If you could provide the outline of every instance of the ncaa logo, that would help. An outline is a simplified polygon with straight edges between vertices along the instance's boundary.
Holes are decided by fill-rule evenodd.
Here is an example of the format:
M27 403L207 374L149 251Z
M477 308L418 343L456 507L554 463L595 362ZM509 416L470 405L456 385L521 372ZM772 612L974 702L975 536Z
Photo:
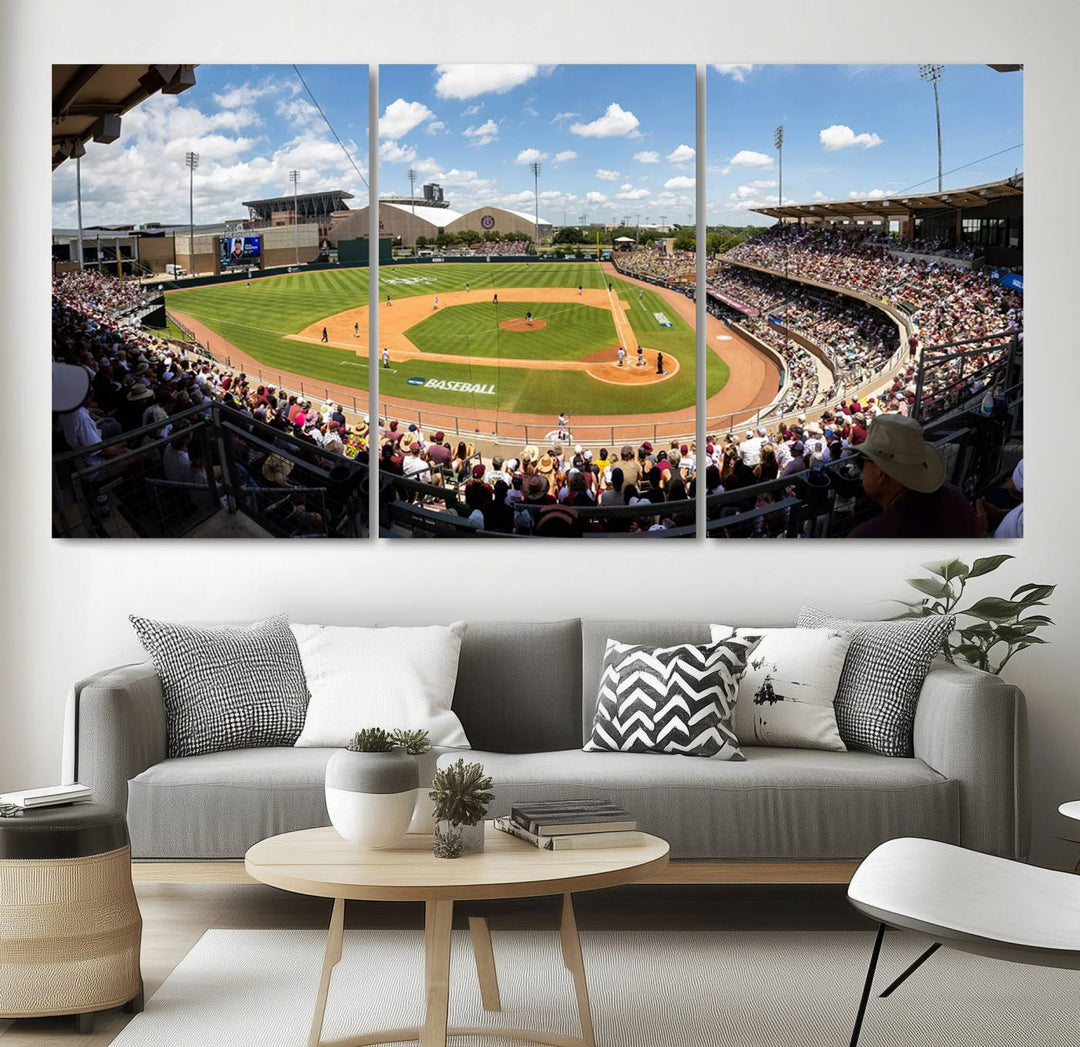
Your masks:
M483 229L489 230L495 227L495 220L493 216L488 214L481 216L480 223Z
M414 386L423 386L427 380L423 377L418 377L414 376L407 379L407 385Z

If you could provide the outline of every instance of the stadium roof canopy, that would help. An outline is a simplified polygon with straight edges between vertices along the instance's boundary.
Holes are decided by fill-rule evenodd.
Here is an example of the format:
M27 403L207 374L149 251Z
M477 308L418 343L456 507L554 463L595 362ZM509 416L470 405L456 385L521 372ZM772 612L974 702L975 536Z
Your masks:
M178 94L195 84L194 65L54 65L52 69L52 165L54 169L78 152L80 146L92 137L97 142L110 143L120 137L120 117L157 92Z
M342 190L328 190L319 192L283 195L278 197L242 202L242 206L246 207L261 219L268 219L276 212L294 210L294 202L299 215L328 214L334 211L349 210L344 200L353 199L353 194Z
M441 228L463 217L461 213L444 206L428 206L417 200L415 207L415 216ZM414 208L412 204L402 204L385 200L380 198L379 203L380 208L390 208L410 215L414 213Z
M531 223L536 223L536 218L534 214L529 212L520 211L508 208L497 208ZM541 216L538 223L543 226L552 226L551 222Z
M1023 174L1012 178L957 190L917 194L898 193L892 196L872 199L829 201L817 201L810 203L754 208L754 212L777 218L818 218L867 219L916 217L924 213L983 206L1002 197L1023 196Z

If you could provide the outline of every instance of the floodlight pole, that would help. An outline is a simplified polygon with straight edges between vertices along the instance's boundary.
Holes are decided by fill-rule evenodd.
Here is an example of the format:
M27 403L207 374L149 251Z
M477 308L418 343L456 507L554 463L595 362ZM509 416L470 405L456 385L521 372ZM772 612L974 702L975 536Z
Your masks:
M943 189L942 178L942 141L938 83L940 81L944 66L939 64L921 64L918 69L922 80L931 82L933 88L936 122L938 161L938 192L941 193Z
M191 275L194 276L195 262L194 228L193 215L193 174L199 163L199 154L195 152L187 152L184 160L189 170L189 263L191 267Z
M535 223L534 230L534 249L538 248L539 240L539 218L538 214L539 202L539 197L538 184L542 166L539 161L535 161L530 164L530 168L534 176L534 203L535 207L534 214Z
M782 151L784 139L784 130L783 125L778 125L774 132L774 143L778 153L778 207L782 207L783 196L782 193Z
M77 216L78 234L77 243L78 263L80 271L83 269L84 255L83 244L83 227L82 210L81 187L81 156L76 156L76 163Z
M410 184L410 195L412 216L415 218L415 184L417 177L417 173L414 169L410 168L407 173Z
M294 228L295 262L296 266L300 265L299 248L299 227L298 200L297 189L300 178L300 172L297 170L290 170L290 179L293 185L294 203Z

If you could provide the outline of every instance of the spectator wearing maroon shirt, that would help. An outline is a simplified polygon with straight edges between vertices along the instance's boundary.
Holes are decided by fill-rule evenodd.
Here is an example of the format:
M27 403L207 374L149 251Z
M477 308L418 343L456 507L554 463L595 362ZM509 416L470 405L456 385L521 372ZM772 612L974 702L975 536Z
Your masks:
M855 528L849 535L855 538L946 538L977 537L979 532L976 514L960 490L945 481L945 465L938 451L926 442L921 426L914 420L895 413L877 417L871 424L867 440L857 450L863 458L862 484L867 497L881 508L881 514Z

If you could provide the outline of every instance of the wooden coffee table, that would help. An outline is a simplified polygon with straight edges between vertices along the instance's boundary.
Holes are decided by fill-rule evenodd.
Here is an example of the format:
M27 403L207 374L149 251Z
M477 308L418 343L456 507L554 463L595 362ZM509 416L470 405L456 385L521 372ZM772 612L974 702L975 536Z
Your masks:
M415 1040L422 1047L445 1047L448 1036L497 1036L550 1047L596 1047L588 993L571 893L616 886L648 878L668 863L668 843L641 832L637 844L577 851L544 851L495 829L488 823L485 852L444 860L431 855L431 837L410 837L399 850L363 850L343 840L332 827L313 829L272 837L253 846L245 856L246 870L258 881L296 893L334 899L321 978L307 1047L330 1047L321 1037L324 1013L333 968L341 958L345 900L425 902L425 1017L423 1027L385 1030L334 1041L334 1047L358 1047ZM562 895L561 941L564 963L573 976L581 1037L516 1028L448 1027L451 928L455 901L536 897ZM470 917L469 926L484 1010L501 1011L494 953L486 917Z

